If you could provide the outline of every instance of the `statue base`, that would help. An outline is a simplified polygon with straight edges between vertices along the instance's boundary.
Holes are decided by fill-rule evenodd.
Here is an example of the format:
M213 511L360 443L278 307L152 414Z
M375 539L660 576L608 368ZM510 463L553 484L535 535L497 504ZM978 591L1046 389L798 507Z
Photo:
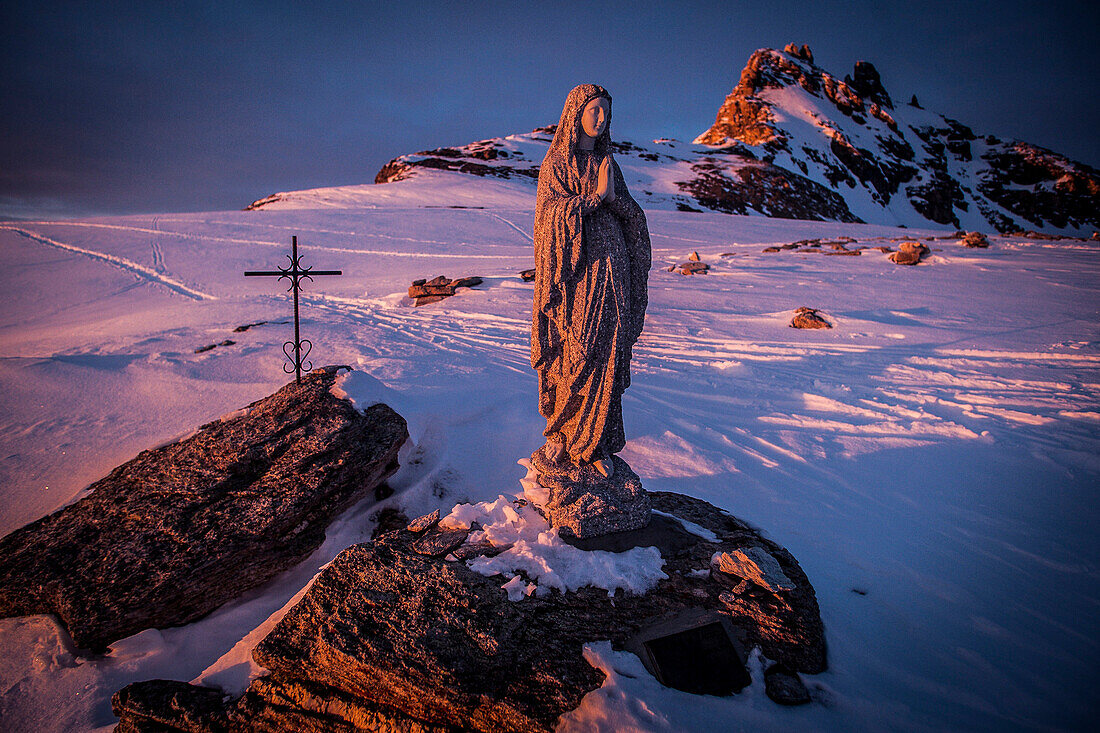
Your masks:
M549 461L540 448L530 456L535 482L525 481L525 496L562 536L582 539L644 528L649 524L651 513L651 501L638 476L623 459L612 455L614 471L610 477L605 477L592 465L576 466L566 461L555 463Z

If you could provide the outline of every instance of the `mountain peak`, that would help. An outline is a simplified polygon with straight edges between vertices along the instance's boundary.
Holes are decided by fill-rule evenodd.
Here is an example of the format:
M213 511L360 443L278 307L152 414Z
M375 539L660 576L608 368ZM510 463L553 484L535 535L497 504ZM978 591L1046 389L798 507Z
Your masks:
M841 80L814 64L812 50L806 45L788 44L782 52L767 48L757 50L750 56L737 85L727 97L711 127L695 139L694 143L718 146L739 142L751 145L782 144L786 138L777 126L768 101L760 95L768 90L781 90L788 87L798 87L815 96L827 99L845 116L872 114L886 120L890 115L880 115L882 108L893 109L893 103L882 84L878 71L871 63L862 60L856 63L852 74Z
M861 59L842 80L816 64L808 46L789 44L781 51L765 48L754 51L716 116L714 124L694 140L694 144L725 150L739 145L760 160L796 173L842 194L854 214L870 222L885 208L896 214L907 208L930 222L949 226L991 227L1005 233L1024 228L1020 223L1079 232L1100 224L1100 179L1092 168L1026 143L978 135L962 123L923 109L914 96L908 105L895 105L873 63Z
M617 139L611 146L634 195L644 207L696 211L707 209L735 214L755 213L775 217L946 227L1011 232L1029 229L1068 235L1087 235L1100 226L1100 174L1092 168L1037 146L978 134L960 122L922 108L913 95L910 102L894 104L873 64L862 59L841 79L816 64L809 46L789 44L782 50L763 48L752 54L710 128L690 144L663 138L651 143ZM553 126L526 133L399 156L385 165L374 181L385 184L424 174L450 172L534 184L553 134ZM267 206L271 199L252 206Z

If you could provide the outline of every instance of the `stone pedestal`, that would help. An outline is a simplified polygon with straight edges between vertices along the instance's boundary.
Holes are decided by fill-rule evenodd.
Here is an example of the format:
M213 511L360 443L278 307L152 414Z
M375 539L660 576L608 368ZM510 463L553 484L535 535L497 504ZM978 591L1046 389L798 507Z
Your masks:
M546 518L552 527L559 527L561 535L582 539L643 528L649 524L651 512L650 497L642 486L640 478L622 458L612 455L614 471L610 477L604 477L593 465L575 466L568 462L551 463L540 448L531 455L531 464L535 472L536 486L525 482L525 496Z

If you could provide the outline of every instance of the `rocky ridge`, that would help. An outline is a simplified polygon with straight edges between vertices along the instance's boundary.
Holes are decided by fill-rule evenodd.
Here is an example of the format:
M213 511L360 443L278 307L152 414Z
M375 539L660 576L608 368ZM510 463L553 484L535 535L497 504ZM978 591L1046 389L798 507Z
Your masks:
M925 109L914 100L900 104L888 93L874 64L859 60L843 79L816 65L810 48L791 44L783 50L761 49L752 54L711 126L690 143L664 138L647 143L622 139L614 143L614 152L634 196L645 208L763 215L773 217L930 227L937 226L1009 233L1025 230L1084 237L1100 228L1100 172L1054 152L1022 141L1008 141L975 132L965 124ZM531 132L398 156L386 164L374 178L378 185L438 172L502 179L533 187L556 126L550 125ZM253 210L294 198L294 193L270 196L247 207Z
M1039 146L980 135L961 122L926 111L917 104L897 105L884 88L878 71L870 62L857 61L852 74L840 79L815 64L810 48L791 44L782 51L761 48L751 56L737 84L719 110L714 124L693 142L719 149L748 145L763 160L823 182L843 195L853 210L868 221L876 221L872 207L908 205L930 223L958 227L964 219L975 228L993 229L1005 233L1020 230L1025 222L1043 228L1084 232L1100 227L1100 172Z

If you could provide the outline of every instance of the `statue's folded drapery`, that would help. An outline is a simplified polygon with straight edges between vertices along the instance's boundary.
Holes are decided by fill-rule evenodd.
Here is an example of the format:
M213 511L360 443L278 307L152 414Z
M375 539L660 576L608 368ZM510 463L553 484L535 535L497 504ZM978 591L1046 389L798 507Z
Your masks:
M629 194L619 167L612 159L615 199L607 203L596 194L599 164L610 155L609 121L590 152L576 146L581 133L580 113L588 102L598 97L611 98L601 86L585 84L570 91L552 144L540 169L534 231L536 267L531 346L532 365L539 374L539 410L548 422L544 435L552 442L563 443L572 461L585 464L617 452L626 445L621 412L621 396L630 383L629 365L633 346L641 332L647 303L647 281L651 260L650 240L645 215Z

